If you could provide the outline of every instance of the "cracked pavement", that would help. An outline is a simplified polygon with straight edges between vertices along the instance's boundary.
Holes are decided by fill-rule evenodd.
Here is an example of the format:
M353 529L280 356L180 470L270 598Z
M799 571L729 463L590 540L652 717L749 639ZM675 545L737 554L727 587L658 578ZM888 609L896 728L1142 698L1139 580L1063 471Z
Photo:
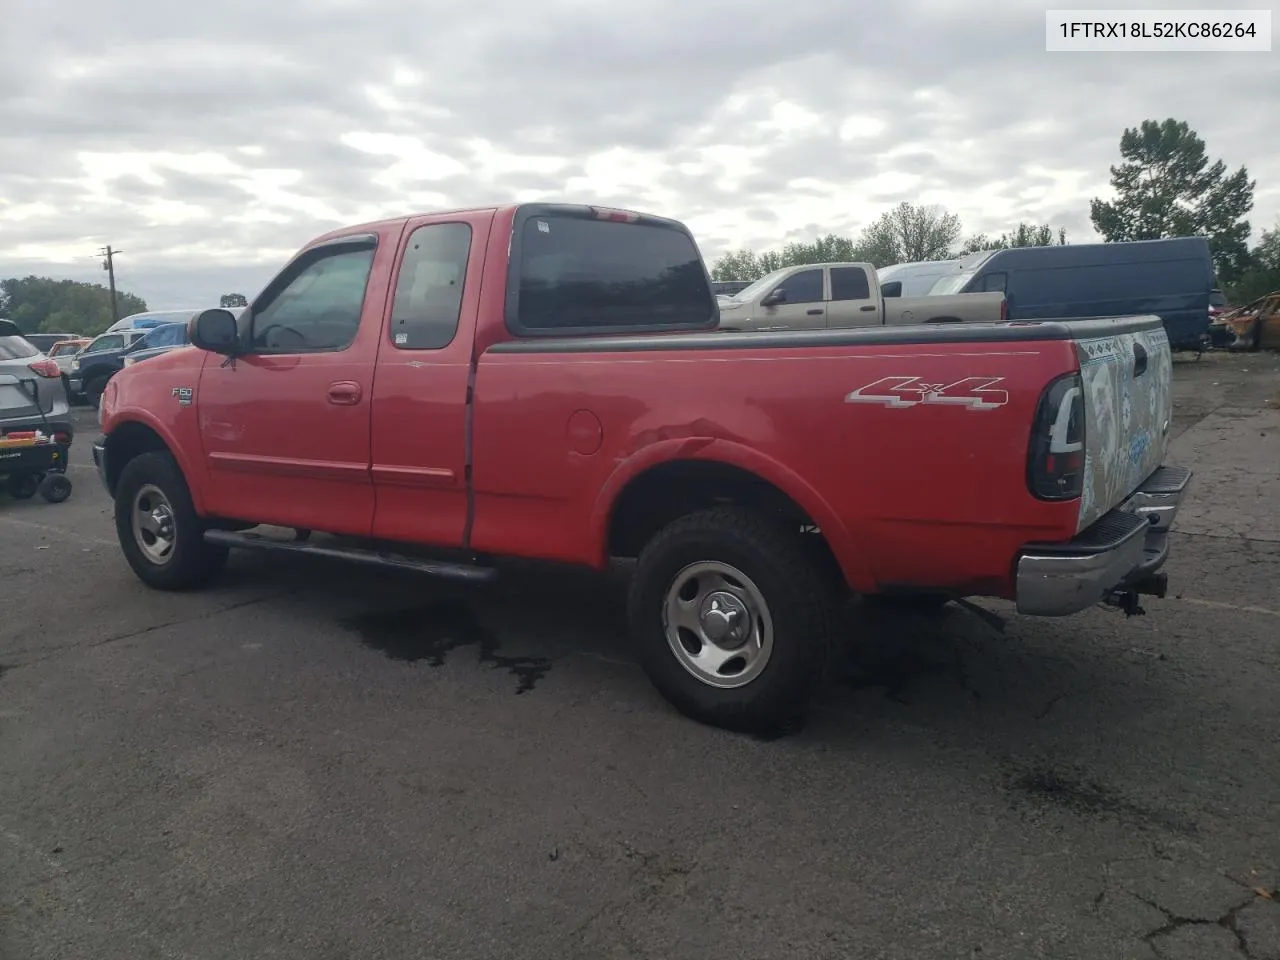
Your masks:
M1280 356L1217 356L1177 361L1174 461L1196 469L1193 491L1176 524L1169 599L1149 602L1145 618L1098 610L1059 622L1016 618L1004 603L980 604L1008 618L1002 631L971 608L953 605L939 615L865 614L845 665L806 729L769 743L702 728L673 714L626 654L617 581L517 570L501 586L469 589L328 563L281 564L258 554L236 557L226 582L201 595L156 595L136 583L117 552L108 504L87 462L93 421L84 414L67 504L0 501L0 958L4 960L185 958L684 958L978 958L1280 960Z

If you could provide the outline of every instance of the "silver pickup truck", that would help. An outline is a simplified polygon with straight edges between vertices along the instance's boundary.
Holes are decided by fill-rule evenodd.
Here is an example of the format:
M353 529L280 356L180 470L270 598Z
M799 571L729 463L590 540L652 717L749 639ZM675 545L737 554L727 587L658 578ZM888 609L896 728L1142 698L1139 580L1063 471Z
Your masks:
M772 331L802 329L819 329L942 322L997 322L1005 319L1005 297L999 292L913 297L883 297L875 268L869 263L829 263L788 267L772 272L731 297L719 297L721 331Z

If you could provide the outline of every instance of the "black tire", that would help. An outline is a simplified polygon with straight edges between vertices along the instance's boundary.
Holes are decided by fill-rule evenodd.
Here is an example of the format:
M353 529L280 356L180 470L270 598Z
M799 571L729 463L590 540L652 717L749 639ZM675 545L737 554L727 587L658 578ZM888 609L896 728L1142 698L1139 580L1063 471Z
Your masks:
M32 498L39 488L40 478L31 474L22 474L9 477L6 483L6 490L13 499L24 500Z
M205 543L204 535L208 525L195 511L187 484L178 464L169 452L147 452L129 461L122 471L116 487L115 504L115 519L118 538L127 561L140 580L154 588L169 591L189 590L205 585L217 577L225 567L229 553L228 547ZM134 532L133 515L140 494L148 487L158 490L162 500L167 502L167 516L171 518L168 541L171 545L168 555L161 561L150 559Z
M47 474L39 486L39 493L44 500L54 504L64 502L72 495L72 482L63 474Z
M684 516L661 530L642 550L628 593L628 618L639 661L655 687L678 710L696 721L731 730L768 736L793 730L803 724L813 693L826 676L838 634L838 600L847 591L825 549L795 529L748 509L720 506ZM749 578L762 596L772 623L772 650L759 673L743 686L719 688L693 674L668 641L664 611L668 592L693 565L705 562L728 564Z
M1261 347L1263 328L1263 320L1260 318L1253 323L1253 331L1251 340L1247 349L1248 352L1256 352L1260 351Z
M84 389L84 395L87 402L95 409L99 408L102 395L109 380L109 377L97 377L85 384Z

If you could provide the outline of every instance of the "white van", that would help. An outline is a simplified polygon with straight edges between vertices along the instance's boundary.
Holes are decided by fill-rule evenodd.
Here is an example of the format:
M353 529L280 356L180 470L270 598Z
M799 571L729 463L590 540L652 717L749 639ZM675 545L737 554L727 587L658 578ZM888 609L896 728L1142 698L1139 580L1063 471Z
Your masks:
M905 297L926 296L939 278L954 271L960 261L956 259L948 260L930 261L894 264L877 270L883 296L888 297L900 296ZM885 289L885 285L896 282L896 286Z
M186 322L194 315L200 311L193 308L182 310L150 311L139 313L120 319L107 328L106 333L114 333L126 330L146 330L163 324L175 322Z

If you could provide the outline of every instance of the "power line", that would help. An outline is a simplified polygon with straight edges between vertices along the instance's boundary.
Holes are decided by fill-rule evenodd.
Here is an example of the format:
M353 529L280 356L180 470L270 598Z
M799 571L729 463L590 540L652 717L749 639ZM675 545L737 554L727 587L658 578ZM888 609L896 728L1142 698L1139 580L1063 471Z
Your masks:
M120 319L118 308L114 269L114 256L121 252L108 245L101 249L100 254L103 258L103 269L109 273L109 284L113 324Z

